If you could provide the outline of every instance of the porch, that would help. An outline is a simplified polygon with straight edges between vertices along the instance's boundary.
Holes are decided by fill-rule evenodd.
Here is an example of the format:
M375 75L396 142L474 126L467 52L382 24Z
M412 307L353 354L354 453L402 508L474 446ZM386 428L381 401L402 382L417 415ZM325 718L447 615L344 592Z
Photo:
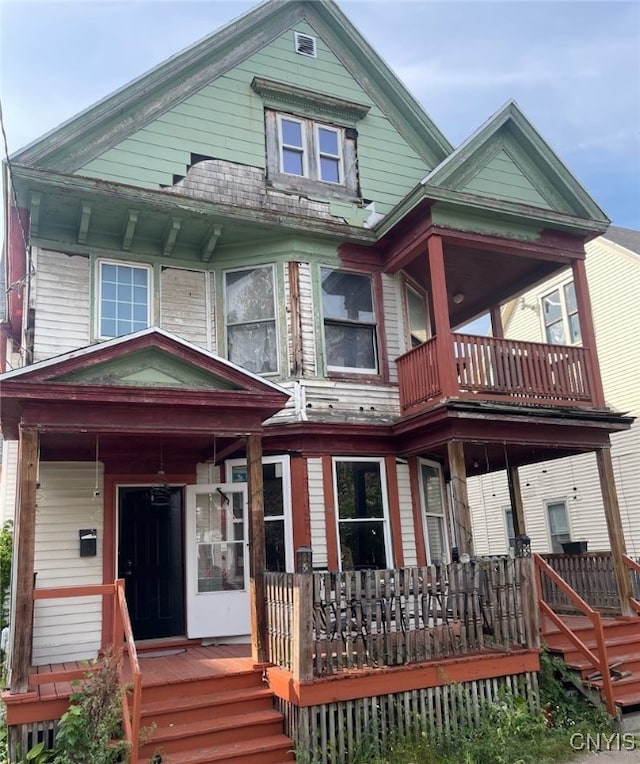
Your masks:
M588 348L509 340L502 338L451 333L441 341L435 336L397 358L400 405L403 416L415 414L439 402L443 396L466 399L560 406L597 406L597 401L593 394L592 366Z

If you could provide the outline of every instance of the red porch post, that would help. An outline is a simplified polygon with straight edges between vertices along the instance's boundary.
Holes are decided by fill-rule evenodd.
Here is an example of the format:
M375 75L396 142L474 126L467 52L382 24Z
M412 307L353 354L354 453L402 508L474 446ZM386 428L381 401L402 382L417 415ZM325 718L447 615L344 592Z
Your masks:
M434 318L438 370L443 397L456 397L459 391L449 314L445 271L442 238L437 235L432 235L427 240L427 250L431 282L431 295Z
M265 593L264 586L265 556L264 511L262 458L262 441L260 435L248 435L247 441L248 490L249 494L249 565L250 587L251 629L252 657L255 663L265 663L267 659L267 631Z
M462 441L456 440L451 440L447 444L453 506L453 513L459 553L474 556L474 548L471 515L468 496L466 470L464 456L464 446Z
M585 264L584 260L573 260L572 265L572 272L583 347L588 350L587 361L588 365L592 398L595 406L604 408L606 404L603 390L597 351L591 304L587 281Z
M19 463L16 535L17 543L15 550L17 561L15 588L15 612L12 630L14 635L10 669L10 694L17 694L26 692L28 688L28 677L31 664L33 632L33 604L35 537L36 489L39 435L36 429L21 426L19 432Z
M501 307L499 304L491 306L490 311L490 315L493 337L498 338L504 338L504 331L501 313Z

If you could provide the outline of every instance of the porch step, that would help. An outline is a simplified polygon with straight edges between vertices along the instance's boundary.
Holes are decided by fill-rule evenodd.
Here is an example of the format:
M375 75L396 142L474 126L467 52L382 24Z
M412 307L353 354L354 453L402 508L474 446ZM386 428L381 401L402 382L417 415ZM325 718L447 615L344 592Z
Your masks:
M293 742L283 734L283 715L274 708L272 691L263 685L261 670L248 670L231 674L143 687L141 722L144 742L139 751L138 764L153 762L157 764L207 764L211 762L231 762L239 764L282 764L293 761ZM145 740L144 729L151 730Z

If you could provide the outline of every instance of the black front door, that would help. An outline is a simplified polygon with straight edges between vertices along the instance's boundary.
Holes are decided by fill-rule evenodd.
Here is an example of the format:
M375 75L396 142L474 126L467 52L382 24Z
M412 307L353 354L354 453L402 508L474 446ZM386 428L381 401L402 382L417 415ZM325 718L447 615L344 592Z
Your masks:
M125 580L127 602L135 640L184 635L183 527L182 518L183 492L181 488L159 487L121 487L119 491L119 524L118 577Z

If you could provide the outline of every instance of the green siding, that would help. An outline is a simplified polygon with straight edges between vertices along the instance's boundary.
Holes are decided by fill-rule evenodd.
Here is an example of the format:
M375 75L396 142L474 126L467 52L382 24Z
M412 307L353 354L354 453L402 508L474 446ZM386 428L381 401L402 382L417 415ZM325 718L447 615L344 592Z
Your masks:
M462 190L489 197L551 209L547 200L543 197L506 152L502 150L475 174L472 179L465 184Z
M287 31L263 49L215 80L79 170L78 174L150 188L172 184L174 175L184 175L192 152L228 161L265 168L264 112L262 99L250 87L255 75L371 106L369 114L358 122L358 158L360 185L363 197L375 201L377 212L385 213L398 203L427 173L430 169L401 136L387 116L384 115L307 23L296 25L295 30L317 37L317 59L296 55L293 46L293 29Z

